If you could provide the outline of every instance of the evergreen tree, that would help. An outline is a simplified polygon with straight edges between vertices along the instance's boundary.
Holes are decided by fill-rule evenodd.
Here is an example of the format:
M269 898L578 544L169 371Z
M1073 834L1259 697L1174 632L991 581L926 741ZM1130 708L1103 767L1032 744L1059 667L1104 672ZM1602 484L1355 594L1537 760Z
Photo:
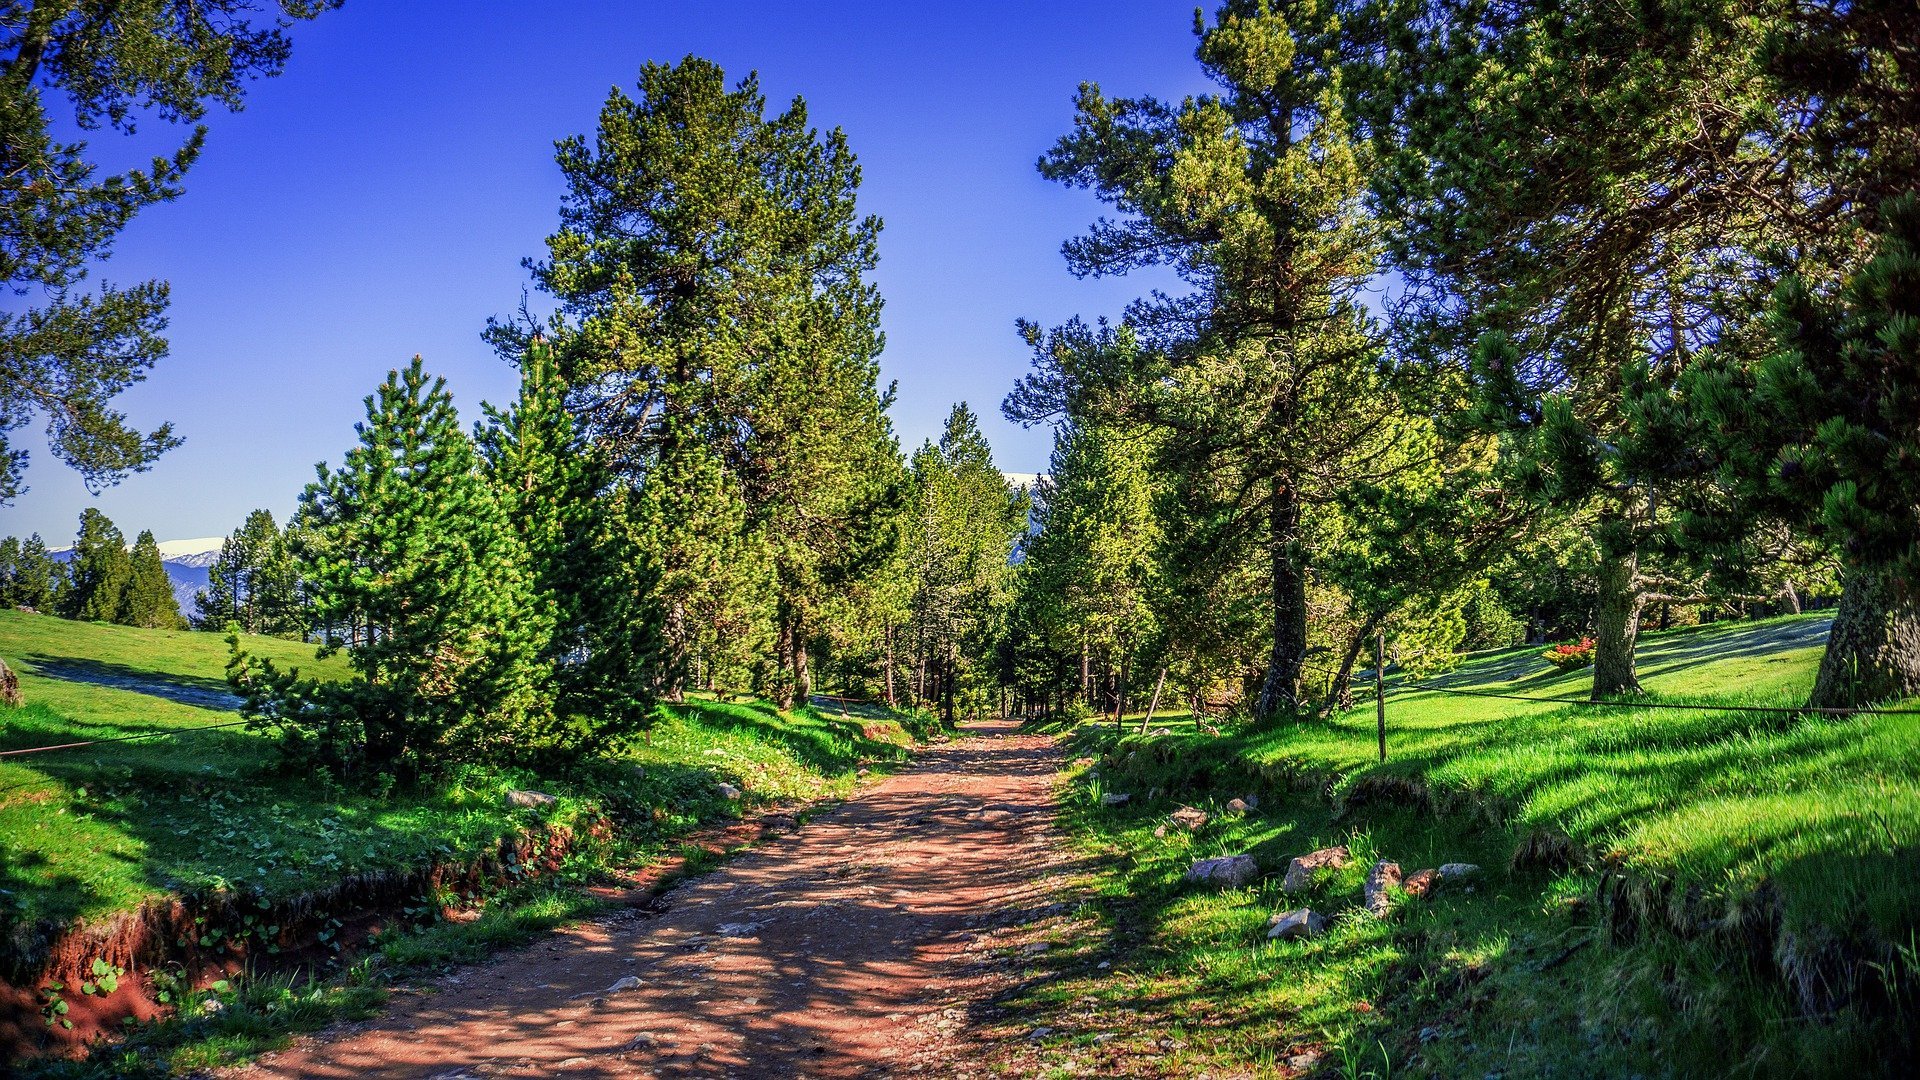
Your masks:
M647 595L643 557L623 542L617 515L624 503L606 499L611 479L582 437L566 404L565 391L550 347L536 339L521 365L521 390L515 405L504 412L487 408L488 422L475 433L497 496L526 556L532 604L543 615L538 626L548 632L533 651L554 704L551 728L534 736L545 752L572 755L606 749L648 725L654 706L657 627L637 601Z
M1127 322L1145 344L1071 325L1049 336L1028 327L1038 370L1015 396L1013 416L1030 421L1079 401L1164 428L1159 467L1168 482L1175 552L1168 565L1189 576L1176 588L1197 595L1237 575L1251 556L1263 560L1269 623L1267 661L1255 713L1264 720L1296 709L1308 644L1308 585L1317 560L1314 515L1354 478L1371 477L1396 429L1398 369L1383 362L1381 335L1358 298L1377 265L1379 229L1363 209L1369 151L1353 130L1343 92L1345 35L1339 10L1317 2L1234 0L1197 25L1199 61L1221 91L1172 104L1150 98L1110 100L1092 85L1081 88L1076 126L1039 164L1044 176L1092 190L1123 213L1065 245L1069 265L1077 275L1120 273L1145 265L1170 265L1194 289L1190 295L1144 298L1129 309Z
M966 705L983 705L985 690L995 676L995 661L1011 596L1013 555L1027 527L1028 497L1013 488L994 465L990 449L969 406L961 402L952 408L939 443L925 445L911 458L912 518L907 542L914 570L913 625L916 648L914 688L917 699L936 701L944 718L951 724Z
M283 536L270 511L262 509L251 512L241 527L225 540L209 572L209 587L196 595L194 624L202 629L221 629L231 623L252 634L284 634L298 631L292 562Z
M578 137L561 142L557 158L570 186L544 262L529 263L538 286L561 300L551 327L562 373L578 393L590 438L657 513L676 521L698 509L648 489L651 475L703 474L709 458L727 469L731 497L709 484L703 497L721 515L732 497L741 500L773 576L778 698L784 706L810 690L809 645L821 631L821 611L837 587L873 569L887 548L884 508L900 494L881 479L898 475L898 454L876 384L879 298L865 277L874 265L879 222L856 211L859 168L841 133L813 131L802 100L770 117L754 76L729 91L720 68L691 56L677 65L643 66L637 98L616 90L604 105L594 142ZM684 612L663 578L668 629L667 693L676 694L693 638L673 628ZM694 552L689 545L720 532L704 522L666 542L662 574L679 575L673 564L712 564L724 551ZM510 357L523 353L535 327L493 323L488 336Z
M669 421L654 470L642 481L626 526L627 541L646 558L646 607L660 627L659 692L670 701L682 700L696 661L705 663L711 683L767 682L767 671L749 679L757 660L767 652L772 611L767 601L771 575L763 535L750 527L748 512L735 480L705 443ZM756 685L791 703L792 683L780 679L775 686Z
M263 29L249 19L263 7L255 0L138 0L129 3L11 2L0 8L0 255L0 277L14 295L36 294L43 302L0 312L0 507L19 495L27 453L7 446L6 433L41 412L47 419L49 448L95 490L147 465L179 441L166 424L144 435L128 427L111 400L165 355L166 282L81 291L90 266L107 257L120 230L143 207L179 197L182 176L200 154L206 130L198 125L174 153L154 159L153 167L100 178L85 142L60 137L62 127L91 131L105 124L131 135L136 121L171 123L199 120L213 101L238 110L247 81L279 74L289 54L286 20L311 18L340 0L279 0ZM64 122L49 110L49 98L72 107Z
M67 567L51 556L40 536L36 533L17 543L11 563L8 585L8 605L50 613L56 610L67 581Z
M125 591L131 567L123 535L106 516L90 506L82 512L79 529L69 562L70 583L59 612L64 617L86 621L113 621L119 612L121 597Z
M147 628L179 629L184 625L170 579L151 530L142 530L129 556L128 574L117 605L115 621L123 625Z
M1873 258L1836 291L1821 291L1796 275L1783 281L1771 311L1778 347L1755 365L1726 352L1711 353L1685 375L1678 403L1648 395L1649 428L1661 428L1659 413L1677 403L1682 416L1679 439L1710 453L1729 503L1721 513L1698 512L1689 520L1695 539L1728 544L1751 532L1742 518L1779 520L1810 532L1842 556L1844 590L1810 702L1815 707L1847 708L1920 694L1920 450L1920 192L1891 201L1878 217L1885 230ZM1665 434L1635 447L1646 455L1671 454L1674 429L1669 419Z
M429 380L417 356L408 368L394 372L367 401L367 420L357 426L359 442L335 471L322 466L301 500L311 543L302 543L303 570L317 622L332 635L323 653L343 646L359 681L336 685L305 682L236 651L230 677L249 697L247 713L259 726L280 732L292 750L314 753L320 763L341 772L388 773L403 777L439 772L460 760L512 758L536 748L529 731L540 731L536 650L547 634L547 614L534 609L521 549L441 380Z

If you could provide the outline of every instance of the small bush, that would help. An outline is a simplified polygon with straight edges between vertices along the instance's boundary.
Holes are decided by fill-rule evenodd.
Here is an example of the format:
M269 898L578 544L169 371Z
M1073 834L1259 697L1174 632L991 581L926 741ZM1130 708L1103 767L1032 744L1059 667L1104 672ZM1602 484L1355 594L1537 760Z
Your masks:
M1543 651L1540 655L1558 669L1569 670L1585 667L1593 662L1596 642L1590 637L1584 637L1577 643L1568 643L1555 645Z

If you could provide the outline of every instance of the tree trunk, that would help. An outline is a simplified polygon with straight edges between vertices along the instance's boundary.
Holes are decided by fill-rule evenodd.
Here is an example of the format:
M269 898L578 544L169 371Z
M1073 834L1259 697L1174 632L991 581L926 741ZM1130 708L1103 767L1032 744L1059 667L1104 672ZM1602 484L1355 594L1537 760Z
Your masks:
M1299 508L1293 492L1279 479L1273 481L1269 543L1271 560L1273 633L1272 654L1256 707L1256 719L1265 723L1297 708L1300 676L1307 644L1305 575L1299 563Z
M793 634L791 625L788 619L783 617L778 620L776 650L776 662L784 666L791 654L793 645ZM780 711L784 712L793 708L794 698L794 680L787 678L778 678L777 683L776 706Z
M664 672L663 699L677 704L684 701L688 662L687 634L684 607L678 603L670 603L668 609L662 634L666 647Z
M1797 615L1804 613L1801 599L1791 579L1785 579L1782 584L1783 597L1787 602L1792 614Z
M1635 582L1637 575L1637 553L1611 557L1602 554L1599 570L1599 587L1593 684L1590 698L1597 700L1614 695L1643 693L1635 671L1635 646L1643 598Z
M793 680L797 702L802 705L810 703L812 684L809 653L804 632L796 629L792 635L792 660Z
M894 683L894 629L889 621L885 626L884 634L885 648L884 671L884 686L885 700L889 710L897 707Z
M1081 700L1091 706L1091 678L1090 651L1087 643L1083 637L1080 659L1079 689Z
M1335 708L1343 710L1353 707L1351 676L1359 655L1366 641L1373 636L1380 623L1379 617L1370 618L1356 632L1344 654L1342 661L1335 675L1329 694L1329 702Z
M1159 672L1151 699L1147 710L1140 725L1139 734L1145 735L1156 711L1166 679L1167 669L1163 666Z
M1920 586L1883 569L1854 569L1845 573L1842 594L1808 706L1822 708L1853 708L1920 695Z

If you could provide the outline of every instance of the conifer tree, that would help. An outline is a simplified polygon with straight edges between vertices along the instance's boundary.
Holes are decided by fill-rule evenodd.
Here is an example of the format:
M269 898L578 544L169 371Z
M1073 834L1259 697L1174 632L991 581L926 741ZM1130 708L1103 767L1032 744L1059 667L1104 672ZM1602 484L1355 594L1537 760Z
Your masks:
M153 534L150 530L142 530L129 556L128 575L118 602L115 621L123 625L146 628L178 629L186 625L179 612L177 599Z
M41 537L36 533L23 540L8 537L0 547L0 565L4 565L4 581L0 581L0 606L26 608L42 612L53 612L66 580L66 566L51 557Z
M220 629L233 622L246 632L260 634L285 634L299 631L293 568L284 537L269 510L252 511L239 529L226 539L209 571L209 585L195 596L195 625L202 629Z
M366 400L367 420L357 426L359 442L334 471L319 465L317 481L302 494L304 523L311 536L299 552L317 622L333 635L323 653L343 647L359 681L336 686L302 682L235 650L231 679L249 696L248 717L334 770L410 777L439 772L459 760L512 758L536 749L528 730L539 730L536 651L547 634L547 615L534 608L520 547L441 379L430 380L419 358L394 373Z
M958 402L951 411L939 443L927 443L911 458L912 508L907 542L916 588L912 603L916 650L914 683L917 698L937 702L942 716L950 723L957 718L964 697L978 700L995 673L994 662L1011 597L1013 554L1028 525L1029 500L1013 488L993 463L991 451L969 406Z
M623 543L616 515L623 503L608 498L612 479L582 437L569 410L552 349L536 339L521 363L521 390L515 405L503 412L491 408L475 435L501 506L526 556L532 606L542 614L537 626L547 632L534 651L546 692L552 695L551 727L534 736L546 753L576 754L606 749L649 724L656 690L652 668L657 652L657 628L634 601L647 593L642 558Z
M1671 455L1675 438L1710 454L1725 501L1688 518L1694 540L1731 546L1751 531L1744 518L1783 521L1814 536L1841 555L1843 594L1809 704L1816 707L1847 708L1920 695L1920 192L1890 200L1878 217L1884 229L1874 256L1837 290L1820 290L1798 275L1783 280L1771 310L1777 348L1756 364L1744 364L1732 352L1711 352L1682 379L1679 402L1649 395L1642 408L1647 427L1665 433L1634 448L1644 455Z
M117 616L131 568L123 535L106 516L90 506L82 512L79 529L69 562L70 585L63 600L60 612L64 617L86 621L111 621Z
M1065 246L1069 266L1078 275L1110 274L1153 265L1170 266L1193 288L1188 296L1155 295L1131 305L1126 320L1142 345L1070 325L1049 337L1027 327L1038 370L1026 387L1034 398L1019 415L1029 420L1079 400L1165 428L1160 467L1177 503L1164 519L1179 526L1171 565L1193 575L1178 588L1196 596L1235 576L1252 556L1263 561L1268 610L1267 661L1255 712L1262 720L1290 714L1300 703L1300 682L1308 645L1308 584L1316 560L1314 515L1352 480L1373 475L1399 409L1398 368L1384 362L1380 333L1358 296L1377 266L1379 229L1362 205L1370 154L1351 123L1343 85L1346 39L1341 12L1329 3L1234 0L1221 6L1211 23L1197 18L1198 59L1220 91L1174 104L1151 98L1111 99L1091 84L1081 88L1075 127L1039 163L1044 176L1093 191L1121 212Z
M165 423L146 435L128 426L112 399L166 355L167 283L157 280L87 292L83 284L91 267L109 256L118 233L141 208L180 196L182 178L201 152L206 130L197 124L173 153L155 157L151 168L102 177L86 143L70 134L110 128L125 132L199 120L213 102L238 111L248 81L278 74L289 56L288 20L312 18L340 0L199 0L193 3L141 0L127 3L11 2L0 8L0 261L0 278L14 295L36 298L0 313L0 507L21 492L26 452L9 448L5 433L43 414L51 453L78 470L93 490L143 468L179 441Z
M652 475L703 475L710 459L725 468L733 495L702 487L717 514L733 497L741 500L773 578L778 696L784 706L809 690L809 645L820 633L820 612L837 585L871 570L887 546L884 509L900 492L877 479L898 475L898 454L876 384L879 298L866 277L875 263L878 220L857 213L858 166L841 133L812 130L804 101L771 116L753 75L730 90L719 67L691 56L678 64L643 66L636 97L616 90L602 107L596 139L564 139L557 157L569 187L544 261L528 263L538 286L558 298L561 310L550 327L563 376L577 393L590 438L658 516L698 512L650 488ZM692 637L672 628L684 612L665 583L669 673L684 671ZM668 543L662 574L678 575L674 565L712 562L687 545L716 531L703 524ZM509 357L521 356L537 327L494 322L487 335Z

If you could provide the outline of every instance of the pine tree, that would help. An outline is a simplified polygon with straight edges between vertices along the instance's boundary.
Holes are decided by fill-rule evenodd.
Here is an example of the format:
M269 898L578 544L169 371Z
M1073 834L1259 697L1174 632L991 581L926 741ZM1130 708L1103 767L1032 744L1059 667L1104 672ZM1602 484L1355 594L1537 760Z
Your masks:
M57 609L67 584L67 567L52 557L40 535L35 533L19 544L11 582L11 603L15 606L51 613Z
M560 299L560 313L550 327L563 376L580 394L591 439L652 510L677 522L695 509L648 491L653 475L702 475L710 458L727 470L731 496L710 485L702 496L722 516L737 497L769 562L777 630L772 683L783 706L810 690L810 645L821 635L821 612L837 588L885 560L887 507L898 502L898 454L877 387L879 297L866 277L875 263L878 220L857 213L858 166L841 133L814 131L802 100L771 117L753 75L729 91L720 68L692 56L676 65L643 66L637 98L615 90L602 108L596 139L565 139L557 158L570 187L544 262L530 263L537 286ZM687 669L693 633L672 628L685 612L665 585L668 626L667 693L672 696ZM667 544L663 574L680 574L671 564L711 562L687 546L715 529L701 523ZM488 334L505 355L519 357L536 328L493 323Z
M209 587L195 596L195 624L202 629L220 629L232 622L248 633L277 634L294 631L291 566L283 535L270 512L264 509L251 512L241 527L227 538L209 571Z
M238 110L248 81L279 74L289 54L287 20L312 18L340 0L279 0L263 28L254 24L258 0L201 0L195 3L8 3L0 15L0 277L11 294L37 298L0 315L0 507L19 495L27 453L9 447L5 433L39 412L46 416L49 450L77 470L92 490L148 465L179 441L165 424L143 436L112 408L112 399L164 357L168 285L155 279L126 288L104 285L91 294L81 288L92 265L108 257L119 231L144 207L180 196L182 177L200 154L206 130L197 125L173 154L154 158L153 168L103 177L74 132L110 127L131 134L138 120L148 138L156 125L199 120L212 102ZM49 105L70 105L67 116L50 115Z
M1782 521L1811 533L1842 556L1844 589L1810 702L1815 707L1848 708L1920 694L1920 193L1891 200L1878 217L1885 230L1873 258L1837 290L1819 290L1797 275L1783 280L1771 312L1778 347L1756 364L1742 364L1737 354L1714 352L1687 373L1681 384L1685 440L1711 453L1721 491L1729 498L1720 513L1698 512L1689 522L1698 536L1724 543L1750 532L1742 518ZM1662 453L1657 441L1640 452Z
M606 499L613 480L583 438L566 404L565 389L550 347L536 339L521 364L521 391L514 406L503 412L488 407L488 422L475 432L494 490L527 558L532 601L547 635L534 648L546 691L553 697L552 726L535 737L545 752L572 756L607 749L644 728L652 720L657 628L633 601L647 592L640 558L623 543L616 514L622 504Z
M978 705L996 673L995 662L1011 598L1013 555L1027 525L1029 502L1024 494L1014 489L993 463L991 451L969 406L960 402L952 408L939 443L927 443L911 458L912 498L907 546L916 586L911 608L916 649L914 687L916 698L937 702L944 720L953 723L968 701Z
M506 760L535 749L528 729L539 731L536 650L546 634L547 614L534 609L521 549L441 380L430 381L418 356L408 368L393 372L367 403L367 420L357 426L359 442L335 471L319 466L319 478L303 495L304 525L312 535L300 553L317 622L333 635L328 648L343 647L359 681L335 686L298 682L234 650L233 681L249 694L248 716L336 770L414 776L439 772L461 760Z
M1380 231L1363 206L1370 152L1351 124L1344 91L1345 30L1340 10L1322 3L1234 0L1197 24L1198 59L1220 91L1173 104L1151 98L1109 99L1092 85L1082 86L1075 128L1040 161L1043 176L1093 191L1123 213L1065 245L1070 269L1082 276L1169 265L1193 288L1187 296L1156 295L1131 305L1123 333L1096 332L1072 323L1048 336L1026 327L1038 370L1012 400L1015 418L1031 421L1081 405L1165 429L1158 466L1172 494L1170 566L1189 577L1176 588L1197 596L1238 578L1251 557L1262 560L1268 618L1266 670L1254 712L1263 720L1291 714L1298 705L1308 641L1308 584L1317 560L1314 514L1353 478L1371 475L1399 409L1401 369L1384 361L1382 336L1358 295L1377 267Z
M147 628L179 629L186 625L179 612L177 599L153 534L150 530L144 530L139 535L129 557L128 574L117 605L115 621L123 625Z
M117 616L131 568L123 535L106 516L90 506L82 512L79 529L69 563L70 585L63 600L60 612L64 617L86 621L111 621Z

